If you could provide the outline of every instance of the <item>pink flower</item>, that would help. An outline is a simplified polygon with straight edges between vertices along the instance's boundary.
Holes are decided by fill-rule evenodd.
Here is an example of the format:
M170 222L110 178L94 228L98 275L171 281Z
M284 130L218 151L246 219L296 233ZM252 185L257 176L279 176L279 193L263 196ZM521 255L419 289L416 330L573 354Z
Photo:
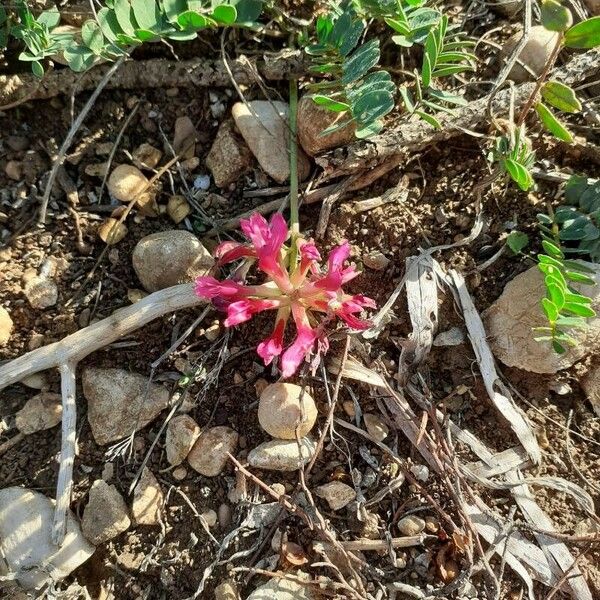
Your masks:
M269 223L260 214L253 214L249 219L241 221L241 229L251 243L224 242L216 250L217 265L223 265L241 259L257 263L258 268L266 277L264 283L257 285L247 285L231 280L220 281L209 276L196 279L196 293L201 297L212 300L214 305L228 313L224 325L231 327L250 320L255 313L277 309L274 331L258 345L257 352L267 366L280 357L280 366L283 377L289 377L295 373L303 362L314 354L316 358L328 349L328 341L325 332L326 325L337 317L349 327L358 330L367 329L371 324L358 316L366 308L375 308L375 301L362 295L348 295L341 287L359 274L353 265L345 266L350 254L350 245L344 242L332 250L327 261L327 269L322 271L321 257L314 243L300 238L292 239L291 246L284 245L290 235L282 214L275 213ZM291 315L297 336L284 351L284 336Z

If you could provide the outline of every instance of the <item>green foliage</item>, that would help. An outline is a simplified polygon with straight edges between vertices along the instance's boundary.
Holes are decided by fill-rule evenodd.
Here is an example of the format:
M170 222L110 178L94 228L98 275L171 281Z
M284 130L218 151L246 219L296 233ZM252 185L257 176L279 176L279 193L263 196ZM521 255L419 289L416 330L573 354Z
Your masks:
M525 233L518 231L513 231L506 237L506 244L513 253L517 254L521 253L524 248L529 244L529 237Z
M36 19L25 2L18 2L16 10L17 22L11 25L3 8L0 14L0 29L4 24L4 34L0 34L0 38L4 39L3 47L9 35L23 42L25 49L19 55L19 59L31 63L32 72L38 77L42 77L44 73L43 60L59 53L70 43L71 36L54 32L60 21L60 12L55 8L42 12Z
M600 45L600 16L596 16L578 23L566 31L563 43L566 47L580 49L589 49Z
M549 341L556 352L561 354L565 352L568 346L575 346L578 342L568 333L571 329L587 327L586 319L596 315L591 306L591 299L573 288L573 283L588 285L595 285L594 280L589 277L590 270L583 264L566 258L565 250L562 246L555 215L539 214L538 219L542 236L543 253L538 254L538 267L543 274L546 291L546 295L541 302L542 309L548 321L548 326L535 328L536 341Z
M582 109L582 105L578 99L574 90L568 86L557 81L552 80L547 82L542 86L541 91L542 98L549 104L559 110L570 113L577 113Z
M309 89L315 102L328 109L336 112L345 113L336 125L325 130L323 134L343 128L353 122L356 124L356 137L367 138L378 133L383 127L382 118L393 109L395 86L389 74L383 70L375 69L380 59L379 41L374 39L360 45L359 41L365 28L364 21L349 7L340 14L333 13L318 17L316 27L317 43L306 47L305 51L313 58L312 72L328 76L328 80L309 85Z
M489 157L490 161L499 163L501 169L519 186L521 190L526 191L532 187L534 182L530 170L533 165L535 159L535 155L531 150L529 141L526 137L524 125L518 128L512 128L510 134L501 136L495 139L495 145Z
M253 26L262 9L262 0L252 0L211 1L204 0L107 0L106 5L97 12L97 21L89 20L82 26L81 41L72 40L64 52L65 59L74 71L84 71L100 60L113 60L133 47L145 42L167 39L177 41L194 40L198 31L219 26Z
M542 103L538 103L535 108L538 115L545 128L557 138L563 141L569 142L573 142L573 137L569 130L564 126L549 108Z
M543 0L541 7L541 20L544 27L548 30L560 32L566 31L572 25L573 21L571 11L556 0Z

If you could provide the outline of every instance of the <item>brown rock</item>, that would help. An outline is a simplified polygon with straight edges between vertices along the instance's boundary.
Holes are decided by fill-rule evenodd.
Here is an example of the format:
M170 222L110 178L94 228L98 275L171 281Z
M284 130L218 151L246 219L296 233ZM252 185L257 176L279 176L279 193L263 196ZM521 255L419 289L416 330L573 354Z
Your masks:
M214 477L220 474L225 467L228 461L227 453L234 454L237 447L239 435L231 428L224 426L218 426L207 430L202 433L194 445L188 456L188 461L191 467L202 475L209 477Z
M22 433L27 435L54 427L60 423L62 418L62 400L60 394L48 392L42 392L29 399L23 407L17 413L15 417L17 429Z
M140 169L154 169L160 161L162 157L162 152L150 144L146 143L143 143L132 152L132 158L134 165Z
M160 485L151 471L146 467L142 472L140 479L133 493L132 515L136 524L143 525L153 525L157 524L164 504L164 497Z
M599 418L600 416L600 365L595 365L583 379L581 382L582 387L594 411Z
M233 120L227 120L221 124L206 160L206 165L210 170L216 185L221 188L226 188L237 181L244 174L250 171L254 162L252 153L242 138L234 132Z
M125 203L129 203L135 198L137 207L143 207L147 205L151 205L154 201L155 193L152 187L145 189L149 182L145 175L135 166L122 164L116 167L108 178L107 185L110 194L118 200Z
M7 310L0 306L0 347L4 346L9 341L13 328L13 322Z
M85 507L81 524L83 534L88 540L97 545L112 539L128 529L131 524L127 507L121 495L114 485L110 485L102 480L96 480L90 490L88 503Z
M193 418L187 415L180 415L173 418L168 424L165 439L165 446L167 459L170 464L175 466L181 464L186 458L200 434L200 428Z
M305 152L312 157L327 150L351 143L355 138L355 132L356 128L353 122L339 130L322 136L324 130L336 124L343 122L349 118L347 113L337 113L326 109L318 105L307 95L300 99L298 106L298 140Z
M175 123L173 143L173 148L177 154L179 154L181 159L187 159L192 158L195 154L195 143L198 139L198 133L191 119L188 116L178 117Z

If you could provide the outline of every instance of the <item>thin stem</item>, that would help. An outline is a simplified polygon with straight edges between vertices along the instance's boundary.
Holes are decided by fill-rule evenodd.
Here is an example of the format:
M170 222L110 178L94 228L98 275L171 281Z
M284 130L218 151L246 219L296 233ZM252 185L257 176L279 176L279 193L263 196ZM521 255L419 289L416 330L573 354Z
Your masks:
M289 193L290 201L290 228L292 232L292 236L295 237L300 233L299 224L298 193L298 168L297 125L297 112L298 98L297 81L292 78L289 83L289 97L290 109L289 116L290 138L289 146L290 160L290 189Z

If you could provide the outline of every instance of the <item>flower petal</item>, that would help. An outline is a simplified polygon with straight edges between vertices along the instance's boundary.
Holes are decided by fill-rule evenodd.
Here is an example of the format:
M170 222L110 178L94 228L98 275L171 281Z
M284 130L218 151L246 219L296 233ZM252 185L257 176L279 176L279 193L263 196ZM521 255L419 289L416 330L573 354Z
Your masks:
M227 318L224 322L226 327L232 327L249 320L253 315L266 310L274 309L279 307L279 301L275 300L243 299L233 302L227 306Z
M243 232L253 245L257 251L264 247L270 237L268 224L265 218L258 213L254 213L247 219L242 219L240 222L240 226Z
M247 291L244 285L238 283L231 280L227 280L220 281L211 276L203 276L197 278L195 282L195 293L200 297L208 299L223 297L231 298L237 296L243 297Z
M289 377L295 373L300 365L312 351L318 334L311 328L304 308L297 304L292 304L292 310L298 333L295 340L285 351L282 356L281 363L282 376L285 378Z
M289 307L284 307L279 309L277 314L275 327L271 335L257 345L257 353L263 360L265 365L268 366L276 357L280 355L283 349L283 339L286 325L289 315Z
M224 265L244 257L256 257L256 252L247 245L232 241L228 241L220 244L216 249L214 255L219 266Z

